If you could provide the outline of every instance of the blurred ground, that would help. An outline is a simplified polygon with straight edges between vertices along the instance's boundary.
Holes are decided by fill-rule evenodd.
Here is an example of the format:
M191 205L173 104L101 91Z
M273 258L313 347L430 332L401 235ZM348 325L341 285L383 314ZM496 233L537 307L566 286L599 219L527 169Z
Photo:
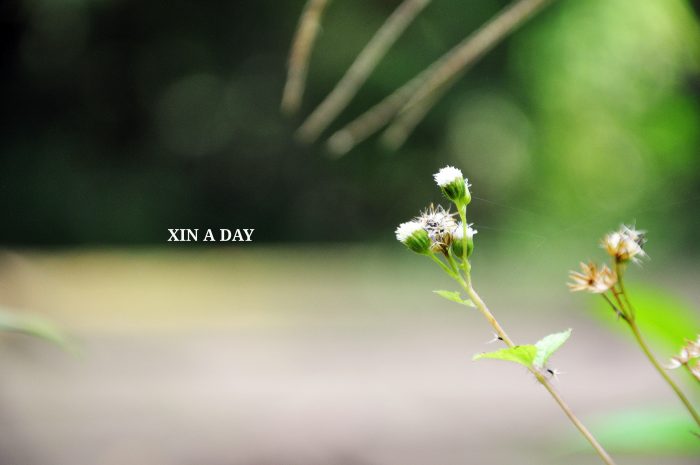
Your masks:
M3 253L0 257L0 303L45 315L70 332L82 344L82 357L74 358L43 342L18 335L3 335L0 344L0 463L11 465L235 465L335 465L596 464L570 425L541 388L519 368L495 361L470 362L472 354L496 348L485 344L492 335L478 314L437 298L431 289L454 289L442 275L414 255L361 247L339 248L170 250ZM584 420L592 425L608 410L651 405L678 409L667 388L625 340L600 327L586 315L584 296L569 296L564 287L566 267L533 274L527 267L501 263L477 267L474 275L484 297L517 342L531 342L550 332L574 327L573 339L555 356L552 364L564 372L556 386ZM698 457L634 456L616 454L619 465L697 465ZM684 272L684 281L667 278L694 295L698 276Z

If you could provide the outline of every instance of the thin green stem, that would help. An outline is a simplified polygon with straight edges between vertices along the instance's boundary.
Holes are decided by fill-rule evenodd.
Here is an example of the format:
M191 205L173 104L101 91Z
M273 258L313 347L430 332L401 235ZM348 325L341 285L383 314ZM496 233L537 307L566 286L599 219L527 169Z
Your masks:
M454 279L459 279L459 277L457 273L451 269L441 260L434 255L436 254L430 253L428 256L435 262L449 275Z
M650 362L673 390L684 405L699 427L700 425L700 416L682 391L656 359L650 349L643 337L635 320L635 312L625 288L622 277L622 271L619 262L615 262L615 269L620 292L618 293L612 290L617 299L619 304L624 308L622 301L619 296L621 293L627 305L625 322L627 322L634 336L636 341Z
M686 408L697 424L700 426L700 416L688 399L655 358L646 342L643 338L635 321L633 320L628 320L628 323L637 342L646 356L659 373L666 381L674 391Z
M462 224L462 247L463 253L462 262L463 268L466 274L470 272L466 269L469 265L468 258L468 241L467 232L468 230L466 214L466 205L463 206L457 205L457 207Z
M603 294L600 294L604 299L611 307L614 311L618 317L621 317L626 320L628 319L623 310L623 309L619 308L615 305L605 293L601 293ZM614 290L612 294L615 294Z
M537 380L550 394L568 418L591 445L604 463L608 465L616 465L612 458L586 427L578 418L545 377L540 371L533 367L529 367L529 371L534 375ZM476 307L487 320L499 337L511 348L515 345L501 326L480 297L473 288L469 274L467 274L467 280L461 280L461 284Z
M630 301L627 293L624 286L623 277L623 270L618 261L615 261L615 271L620 290L620 292L623 296L628 307L628 312L633 320L635 315L635 310Z
M611 290L613 295L619 306L620 312L621 310L622 315L626 321L633 319L633 315L631 315L625 306L620 298L620 292L618 292L614 286Z

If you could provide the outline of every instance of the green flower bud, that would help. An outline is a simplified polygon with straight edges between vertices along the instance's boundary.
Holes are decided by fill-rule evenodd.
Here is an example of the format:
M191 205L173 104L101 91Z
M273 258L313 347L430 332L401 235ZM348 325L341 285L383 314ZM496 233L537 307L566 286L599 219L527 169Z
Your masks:
M403 223L395 230L396 238L414 252L421 254L425 254L429 253L432 242L428 234L419 222L415 221L412 221Z
M453 233L452 238L452 251L455 257L464 257L463 239L464 229L462 223L459 222ZM473 236L478 232L470 227L472 225L467 225L467 238L466 242L467 248L467 258L472 255L474 248Z
M434 175L434 179L447 199L451 200L460 208L469 204L471 200L471 196L468 183L464 178L460 170L451 166L447 166Z

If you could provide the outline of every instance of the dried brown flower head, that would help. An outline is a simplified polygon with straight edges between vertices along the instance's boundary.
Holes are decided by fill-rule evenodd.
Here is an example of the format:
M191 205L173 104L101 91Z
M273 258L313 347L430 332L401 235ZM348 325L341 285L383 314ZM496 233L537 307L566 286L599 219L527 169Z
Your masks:
M648 256L642 248L646 242L646 236L644 231L640 231L622 224L620 229L606 235L603 239L601 245L612 258L618 263L624 263L630 261L638 263L640 259Z
M419 222L427 233L432 243L431 249L435 252L445 252L452 242L452 234L458 224L455 219L456 213L452 213L439 205L436 207L431 204L423 213L414 220Z
M566 283L572 292L583 291L587 291L593 293L604 293L614 286L617 280L615 273L605 265L598 269L596 264L592 262L586 263L580 262L581 272L571 271L569 276L572 282Z
M696 341L687 341L685 345L681 349L679 355L672 357L668 368L675 369L685 365L694 377L695 376L700 381L700 334Z

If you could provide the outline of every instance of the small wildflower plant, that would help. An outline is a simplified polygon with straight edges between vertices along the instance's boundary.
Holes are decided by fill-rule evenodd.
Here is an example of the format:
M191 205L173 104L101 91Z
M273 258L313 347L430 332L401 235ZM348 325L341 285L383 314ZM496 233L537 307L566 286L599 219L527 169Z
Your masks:
M640 348L646 357L677 395L695 421L700 427L700 416L686 396L656 359L641 332L638 325L636 312L624 283L624 276L629 264L640 264L649 257L644 249L647 240L646 233L630 226L621 225L619 229L605 235L601 241L601 246L610 258L611 267L605 265L599 266L592 262L580 264L581 271L570 271L568 287L573 292L582 291L600 295L619 318L628 326ZM700 336L697 341L688 341L678 356L672 358L668 368L677 368L684 366L700 381Z
M614 465L614 461L572 411L549 381L560 372L547 366L548 359L570 338L571 329L546 336L534 344L516 345L502 327L473 287L470 258L474 252L474 238L477 232L467 220L467 208L471 201L470 184L459 169L448 165L433 176L444 197L452 204L449 208L431 205L418 216L398 226L395 232L397 239L413 252L424 256L435 263L460 286L461 291L437 290L436 294L458 304L475 308L483 315L494 331L492 342L502 342L506 347L496 351L474 355L474 360L485 359L497 359L523 365L551 395L570 420L593 447L604 463ZM581 274L579 286L593 286L600 290L607 285L611 271L586 268ZM595 271L595 282L590 282L588 275ZM466 292L466 299L460 292Z

